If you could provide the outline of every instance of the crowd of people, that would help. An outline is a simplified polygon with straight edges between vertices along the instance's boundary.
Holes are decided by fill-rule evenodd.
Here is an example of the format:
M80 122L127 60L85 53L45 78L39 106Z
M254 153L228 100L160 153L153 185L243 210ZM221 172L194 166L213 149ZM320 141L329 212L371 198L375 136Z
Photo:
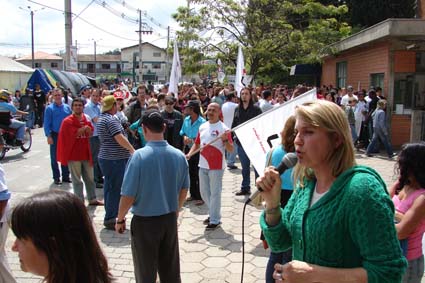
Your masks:
M309 87L300 85L292 89L285 85L245 87L238 94L233 86L214 83L206 85L188 83L180 84L178 94L170 93L166 84L157 93L148 86L140 85L131 92L132 87L119 83L95 88L88 85L81 88L79 95L71 95L58 86L45 96L45 110L41 113L35 108L35 121L40 121L49 144L53 182L58 185L65 181L72 184L75 196L67 200L80 211L84 201L84 186L89 205L105 205L104 227L122 234L126 227L126 215L131 208L132 253L137 282L155 282L158 273L162 282L181 282L176 218L183 204L192 201L197 205L207 205L208 216L203 222L206 230L216 230L221 224L221 197L223 170L236 170L235 158L238 154L241 165L242 181L236 196L251 195L251 162L244 148L231 129L308 91ZM317 91L318 100L297 106L295 114L282 124L281 143L269 151L265 172L255 172L256 184L264 190L261 194L265 202L265 210L259 219L265 240L271 251L265 277L267 282L333 282L334 278L342 278L340 282L402 282L420 282L415 275L423 271L422 236L425 230L425 195L418 157L425 153L424 144L404 146L398 159L399 180L391 189L392 203L383 181L377 172L368 167L355 165L355 148L365 147L368 157L379 151L379 140L384 145L390 159L394 156L388 137L385 114L386 100L379 88L355 92L351 86L341 89L324 86ZM102 259L95 268L98 273L86 274L93 280L87 281L83 277L60 281L65 272L55 266L54 241L44 243L46 235L33 232L34 223L47 222L43 228L68 219L23 219L29 214L46 206L46 213L56 213L53 202L64 202L65 193L52 192L36 195L23 201L12 214L12 229L17 238L13 249L21 254L28 245L40 255L38 270L22 266L24 270L44 276L47 282L110 282L107 263L95 239L89 239L92 252ZM287 152L297 152L298 163L293 171L289 170L280 176L275 168ZM69 219L85 218L81 226L87 226L87 215L81 212L78 216L69 215ZM63 232L56 229L48 237L61 239ZM103 201L96 194L95 188L103 188ZM400 243L408 238L404 256ZM394 225L394 203L397 211Z

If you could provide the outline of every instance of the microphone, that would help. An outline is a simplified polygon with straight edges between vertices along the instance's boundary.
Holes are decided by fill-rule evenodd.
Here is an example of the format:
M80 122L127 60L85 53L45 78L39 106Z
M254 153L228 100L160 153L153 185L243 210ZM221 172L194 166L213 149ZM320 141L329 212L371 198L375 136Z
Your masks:
M283 158L281 162L276 169L278 171L279 175L283 174L285 171L295 166L298 160L296 153L290 152L292 153L287 153ZM253 193L247 200L245 204L247 204L249 203L258 196L258 194L264 190L260 187L258 187L258 190Z

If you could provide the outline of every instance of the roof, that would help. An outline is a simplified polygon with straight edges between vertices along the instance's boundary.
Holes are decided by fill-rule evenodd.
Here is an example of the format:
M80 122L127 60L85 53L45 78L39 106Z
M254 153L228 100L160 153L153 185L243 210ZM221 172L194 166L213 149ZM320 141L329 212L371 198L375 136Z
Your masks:
M4 56L0 56L0 72L14 72L27 73L31 73L34 71L33 69L22 64L13 60L13 59Z
M393 19L391 18L376 24L344 39L328 46L333 51L340 52L366 44L375 41L381 40L392 37L402 37L408 39L425 41L425 20L421 19Z
M96 54L96 61L99 62L120 62L121 60L121 55L106 55ZM94 62L94 55L92 54L79 54L77 57L78 62Z
M165 51L165 49L163 48L161 48L157 46L147 42L142 43L142 47L144 45L149 45L157 49L159 49L163 51ZM138 45L140 44L135 44L137 45L134 45L122 48L120 49L123 50L133 48L140 46Z
M37 60L58 60L62 61L63 59L62 57L44 52L40 51L38 51L34 53L34 59ZM32 60L32 55L30 54L23 57L16 59L18 61L28 60Z

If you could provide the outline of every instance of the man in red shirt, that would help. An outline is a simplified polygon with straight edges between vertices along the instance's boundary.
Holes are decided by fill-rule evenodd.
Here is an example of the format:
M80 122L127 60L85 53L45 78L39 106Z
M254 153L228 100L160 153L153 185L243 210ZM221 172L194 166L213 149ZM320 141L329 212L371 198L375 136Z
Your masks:
M58 137L57 160L63 165L67 165L70 170L74 192L83 202L84 200L83 187L83 181L86 188L88 201L90 205L103 205L103 203L96 198L93 166L90 148L89 141L94 129L88 117L83 113L84 105L81 98L75 98L72 102L72 114L66 117L63 121L61 125Z

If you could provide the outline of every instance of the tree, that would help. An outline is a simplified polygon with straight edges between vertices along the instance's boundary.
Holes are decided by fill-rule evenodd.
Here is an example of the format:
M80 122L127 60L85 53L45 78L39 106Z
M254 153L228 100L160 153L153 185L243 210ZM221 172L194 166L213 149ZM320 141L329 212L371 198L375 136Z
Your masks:
M357 0L320 0L319 2L325 5L339 5L343 4L347 5L348 9L346 20L347 22L358 30L369 27L386 19L391 18L412 18L415 16L416 2L420 0L375 0L371 1Z
M201 56L220 58L225 66L236 65L237 49L238 45L242 45L245 57L245 64L249 74L267 80L273 80L269 74L273 72L280 72L287 75L290 66L297 63L316 62L320 61L320 56L324 51L324 47L350 34L351 29L347 24L340 20L347 11L347 6L323 5L314 0L250 0L241 2L236 0L192 0L196 8L180 7L174 17L184 29L178 33L179 41L186 42L182 52L186 49L188 55L196 48ZM183 64L197 64L195 60L188 61L183 60Z
M120 49L117 48L111 51L108 51L102 54L107 55L120 55L121 53Z

